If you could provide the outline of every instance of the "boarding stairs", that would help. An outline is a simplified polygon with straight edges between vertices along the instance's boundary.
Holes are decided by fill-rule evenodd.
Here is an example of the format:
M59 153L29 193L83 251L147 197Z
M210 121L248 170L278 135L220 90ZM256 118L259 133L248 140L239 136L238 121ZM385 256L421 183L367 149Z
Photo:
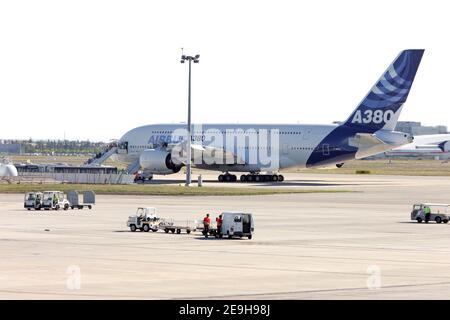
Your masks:
M140 163L138 158L137 160L136 160L128 166L126 170L127 170L128 174L133 174L140 170Z
M100 165L104 163L108 158L117 152L117 147L111 147L111 148L101 152L97 154L93 157L89 159L85 162L85 165Z

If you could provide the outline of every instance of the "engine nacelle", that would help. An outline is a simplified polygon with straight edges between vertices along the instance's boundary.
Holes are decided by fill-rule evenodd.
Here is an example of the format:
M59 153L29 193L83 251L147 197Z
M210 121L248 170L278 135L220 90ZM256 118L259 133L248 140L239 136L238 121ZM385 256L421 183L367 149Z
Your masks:
M156 149L149 149L143 151L141 155L139 160L141 168L142 168L146 171L156 174L164 174L162 175L176 173L180 171L182 166L181 164L175 164L172 160L171 153L164 150Z

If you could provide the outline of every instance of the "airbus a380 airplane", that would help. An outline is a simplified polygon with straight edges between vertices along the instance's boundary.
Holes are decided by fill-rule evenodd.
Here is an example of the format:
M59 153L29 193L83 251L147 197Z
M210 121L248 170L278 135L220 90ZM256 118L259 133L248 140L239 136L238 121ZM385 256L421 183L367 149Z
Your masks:
M237 177L229 172L247 172L240 177L240 181L282 181L284 176L277 174L279 169L294 167L319 167L342 164L353 159L358 159L384 152L412 142L414 138L408 134L394 131L403 105L407 98L421 60L424 50L406 50L401 52L376 83L362 101L344 122L338 124L322 125L238 124L218 124L192 125L192 147L195 167L224 172L219 177L219 181L236 181ZM178 172L186 161L182 151L186 144L186 124L156 124L135 128L125 134L118 142L114 156L127 164L136 171L140 168L151 178L155 174L169 174Z

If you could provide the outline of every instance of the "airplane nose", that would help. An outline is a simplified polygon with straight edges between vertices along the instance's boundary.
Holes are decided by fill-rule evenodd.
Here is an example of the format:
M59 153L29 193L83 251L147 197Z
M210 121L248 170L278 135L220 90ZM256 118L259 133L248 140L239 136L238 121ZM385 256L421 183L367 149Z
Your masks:
M7 176L14 177L18 176L18 173L16 167L12 165L8 165L7 170Z

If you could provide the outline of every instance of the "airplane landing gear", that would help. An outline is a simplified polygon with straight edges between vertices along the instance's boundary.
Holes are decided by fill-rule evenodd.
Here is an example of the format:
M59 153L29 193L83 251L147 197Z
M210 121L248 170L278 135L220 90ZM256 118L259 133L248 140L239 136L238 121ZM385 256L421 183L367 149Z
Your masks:
M238 176L227 173L226 174L222 174L218 176L218 181L221 182L235 182L237 181L237 177Z
M280 182L284 181L284 177L283 175L271 174L244 174L240 176L240 182ZM237 176L232 174L226 173L218 176L218 181L221 182L236 182L237 180Z
M245 175L241 175L240 180L242 182L280 182L284 181L284 176L282 175L278 175L274 174L272 175L268 174L264 175L256 174L249 174Z

